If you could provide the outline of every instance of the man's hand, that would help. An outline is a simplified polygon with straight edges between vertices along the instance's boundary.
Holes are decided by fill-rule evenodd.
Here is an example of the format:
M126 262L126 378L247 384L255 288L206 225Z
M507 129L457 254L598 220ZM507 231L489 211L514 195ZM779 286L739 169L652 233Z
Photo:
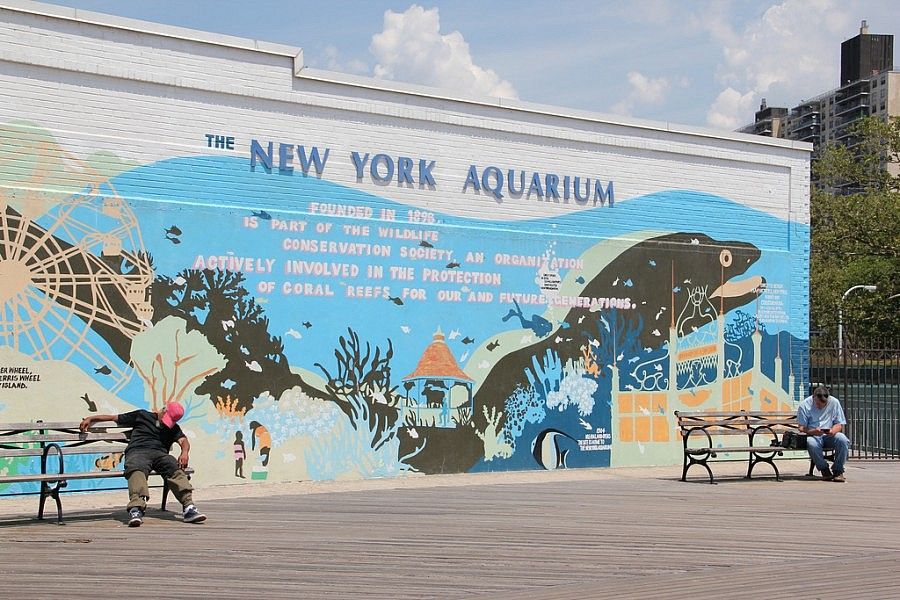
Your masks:
M97 415L91 415L84 418L81 422L78 428L83 432L85 432L96 423L103 422L117 422L117 415L109 414L101 414Z
M181 469L187 468L189 463L189 456L187 452L183 451L178 458L178 464Z

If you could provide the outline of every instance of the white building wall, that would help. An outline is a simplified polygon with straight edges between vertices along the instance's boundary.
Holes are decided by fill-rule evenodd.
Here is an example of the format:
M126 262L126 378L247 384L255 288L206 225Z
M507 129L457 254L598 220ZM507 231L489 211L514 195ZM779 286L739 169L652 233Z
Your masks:
M330 152L321 181L337 185L322 202L351 203L359 191L370 194L374 209L400 205L440 215L433 225L443 238L473 241L490 255L492 244L513 238L525 254L541 254L544 234L532 222L545 222L549 247L572 247L559 255L580 254L587 245L615 237L613 246L626 248L655 232L673 232L671 223L692 223L684 232L720 231L735 243L749 243L768 255L767 269L782 259L781 322L772 324L803 340L808 326L809 144L653 122L636 121L559 108L498 99L470 98L440 91L307 69L299 49L134 21L24 1L0 0L0 126L47 132L73 163L92 160L98 152L113 155L124 164L150 166L177 159L180 167L157 180L146 178L123 194L136 213L148 244L171 219L212 227L219 212L232 219L226 229L210 231L209 255L229 250L222 238L242 235L241 220L250 209L266 209L280 218L313 220L308 201L296 201L278 185L288 181L273 168L271 198L238 183L211 200L200 187L220 174L207 158L233 158L243 174L248 170L251 140L273 144L286 143ZM615 207L600 208L525 194L498 199L465 183L473 164L480 174L488 167L526 172L526 187L533 173L586 178L614 184ZM368 172L358 180L350 153L412 158L415 177L420 159L436 164L431 172L437 185L377 184ZM29 188L28 180L14 177L23 169L38 173L41 168L12 153L0 171L9 199ZM489 348L459 348L456 357L479 384L490 379L476 364L499 364ZM177 248L165 245L151 252L161 265L192 266L195 254L168 255ZM613 215L627 212L630 202L641 203L632 229L604 232ZM355 309L370 322L384 320L384 304L361 304ZM413 365L436 323L423 322L419 345L407 350ZM209 148L206 134L233 137L234 149ZM680 200L657 210L648 194L679 195ZM207 471L224 480L228 470L209 455ZM705 193L732 202L734 209L711 208ZM794 347L796 371L803 372L803 350ZM544 312L554 329L564 315ZM335 338L346 328L331 316ZM485 427L477 399L475 427ZM472 335L482 345L494 334ZM110 398L109 405L122 410L121 398ZM395 376L413 369L397 365ZM759 218L743 219L746 208ZM685 258L699 249L685 246ZM491 308L501 316L509 306ZM575 271L559 276L575 280ZM503 397L490 401L503 408Z

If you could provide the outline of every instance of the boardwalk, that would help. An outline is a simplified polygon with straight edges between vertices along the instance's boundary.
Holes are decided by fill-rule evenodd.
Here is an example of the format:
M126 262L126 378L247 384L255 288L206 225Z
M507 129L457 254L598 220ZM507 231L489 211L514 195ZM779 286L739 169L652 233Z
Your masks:
M536 598L548 599L626 598L883 598L900 597L900 511L897 501L900 464L854 462L848 470L848 484L805 480L802 460L787 465L789 480L724 480L718 485L678 482L679 467L427 477L349 483L272 485L201 490L197 494L211 520L202 525L185 525L172 516L151 510L142 529L126 528L123 511L113 508L125 493L80 495L67 499L66 506L74 508L64 526L32 521L36 499L0 500L0 598L194 597L221 598ZM146 588L131 594L136 581Z

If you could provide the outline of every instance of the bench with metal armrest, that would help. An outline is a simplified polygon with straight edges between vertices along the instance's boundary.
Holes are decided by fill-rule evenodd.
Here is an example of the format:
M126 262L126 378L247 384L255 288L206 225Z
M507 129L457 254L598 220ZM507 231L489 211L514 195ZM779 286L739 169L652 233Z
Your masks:
M92 427L86 432L79 431L80 422L35 422L31 423L0 423L0 459L10 459L24 457L39 459L40 472L0 475L0 484L40 482L38 519L42 519L47 498L53 498L57 507L58 522L62 522L62 506L60 494L70 481L124 477L124 470L118 467L119 461L111 459L115 454L124 452L131 432L130 428L120 427L114 424L102 424ZM66 457L96 455L100 457L93 462L97 470L66 471ZM165 511L169 488L168 481L164 479L161 507ZM53 465L52 457L56 457L54 472L48 472L48 465ZM188 468L184 471L190 478L193 469ZM101 462L110 463L104 466Z
M809 458L804 450L786 448L781 445L782 439L786 433L799 433L799 426L796 413L773 411L699 411L693 412L675 411L677 422L683 442L683 470L681 480L685 482L689 468L697 464L705 468L709 476L710 483L714 483L714 476L709 464L710 459L718 458L719 454L748 454L747 479L751 478L755 466L761 463L769 464L774 469L776 480L780 480L780 473L775 462L777 458ZM810 459L809 476L813 473L814 465Z

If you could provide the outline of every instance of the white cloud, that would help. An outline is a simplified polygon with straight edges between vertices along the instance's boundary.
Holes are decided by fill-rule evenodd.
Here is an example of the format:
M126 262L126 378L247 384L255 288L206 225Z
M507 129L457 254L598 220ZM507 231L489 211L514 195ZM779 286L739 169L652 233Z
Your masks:
M630 71L627 75L630 91L626 98L613 106L611 110L615 113L630 116L637 105L660 105L666 98L666 94L671 86L667 78L651 78L637 71Z
M361 75L368 73L368 66L362 61L353 59L349 60L344 60L336 46L329 44L322 50L320 59L315 63L324 62L324 68L328 70Z
M756 93L751 91L744 94L730 87L720 93L710 108L707 115L707 122L711 127L733 130L743 125L747 114L755 111Z
M466 41L458 30L445 35L441 34L438 8L427 10L413 3L403 14L387 10L384 15L383 31L373 36L370 48L378 62L374 69L375 77L409 82L450 89L467 94L514 98L518 95L512 84L504 80L492 70L475 65Z
M768 8L759 18L749 22L741 31L733 30L722 13L717 11L698 18L699 23L714 39L722 44L722 59L718 66L717 80L724 87L708 111L707 122L712 126L733 128L752 120L752 112L760 98L769 95L769 105L793 106L801 100L838 86L839 47L835 47L835 39L843 39L853 34L854 23L845 3L834 0L785 0Z

